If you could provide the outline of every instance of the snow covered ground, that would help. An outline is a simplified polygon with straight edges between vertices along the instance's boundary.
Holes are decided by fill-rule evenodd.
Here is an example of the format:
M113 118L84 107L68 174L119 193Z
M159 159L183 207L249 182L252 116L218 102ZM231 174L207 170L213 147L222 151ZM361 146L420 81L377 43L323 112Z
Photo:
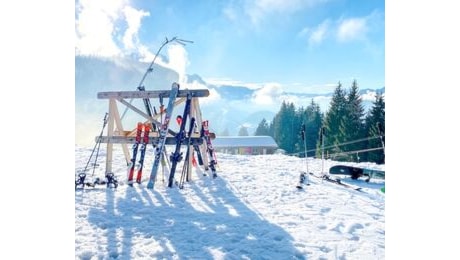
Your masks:
M113 169L121 184L116 190L98 186L75 191L75 259L385 259L385 196L379 189L384 186L384 180L371 180L370 184L361 180L349 181L363 187L362 192L349 189L310 176L310 185L301 190L296 189L300 172L306 170L306 159L283 155L240 156L236 155L218 154L218 178L214 179L203 175L194 168L191 182L186 183L183 189L167 187L160 172L154 190L146 189L145 184L130 186L125 184L126 178L125 161L120 148L115 151ZM85 166L93 148L76 147L76 172ZM92 168L88 173L88 179L104 176L105 149L101 148L98 160L100 165L92 175ZM147 150L144 171L144 180L149 177L153 158L153 150ZM322 166L321 160L310 159L308 165L310 172L320 174ZM384 170L384 166L366 163L349 165L369 166ZM325 171L339 162L325 161ZM182 168L180 164L175 178L179 177Z

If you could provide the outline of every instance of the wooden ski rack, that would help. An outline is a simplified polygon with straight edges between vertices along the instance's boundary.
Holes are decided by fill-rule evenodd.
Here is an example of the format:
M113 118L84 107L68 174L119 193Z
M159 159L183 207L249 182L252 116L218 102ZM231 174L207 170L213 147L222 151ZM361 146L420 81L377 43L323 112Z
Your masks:
M158 119L163 115L162 111L154 116L150 116L144 112L145 108L138 108L125 99L156 99L169 98L170 90L166 90L138 91L119 91L101 92L97 93L97 99L109 99L109 112L107 127L107 136L96 137L96 142L107 143L106 169L106 173L112 173L113 147L114 144L120 144L127 164L130 162L131 157L128 145L135 143L135 133L136 129L125 131L121 117L117 105L118 102L145 119L145 123L149 122L154 124L159 128L162 124ZM188 94L192 96L190 116L195 118L196 125L201 127L202 121L201 110L199 104L198 98L202 97L206 97L210 94L208 89L185 89L179 91L176 102L173 104L176 106L184 102ZM202 154L206 153L206 145L202 138L198 133L193 133L191 140L193 145L199 145ZM166 140L166 144L176 144L176 132L168 128L168 136ZM150 143L155 142L159 138L157 133L151 133L149 140ZM205 158L205 166L209 162ZM191 160L187 163L192 164Z

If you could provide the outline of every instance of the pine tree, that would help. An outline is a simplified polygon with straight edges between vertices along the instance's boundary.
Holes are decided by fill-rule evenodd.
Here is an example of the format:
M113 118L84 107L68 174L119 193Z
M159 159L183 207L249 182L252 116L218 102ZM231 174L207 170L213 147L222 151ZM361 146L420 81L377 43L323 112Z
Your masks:
M325 154L330 155L341 152L339 145L340 141L338 140L338 136L340 132L340 126L345 119L347 102L346 97L346 92L342 88L340 81L338 85L334 91L330 105L325 117L323 124L326 134L324 138ZM319 141L317 147L321 148L321 144Z
M248 129L246 126L241 126L238 133L238 136L249 136Z
M259 124L254 134L256 136L266 136L270 135L270 127L265 118L263 118L261 122Z
M366 118L366 127L369 140L368 145L369 149L375 148L382 147L382 141L385 141L384 137L385 129L385 103L383 95L381 93L377 93L373 105ZM379 164L385 163L385 159L384 150L370 151L367 155L367 160L371 162L375 162ZM380 141L379 124L383 135Z
M306 116L306 131L307 149L310 151L315 148L316 145L319 138L319 131L321 127L323 119L323 115L318 104L312 99L310 105L306 108L305 112ZM307 156L313 156L317 152L313 151L311 152L307 152Z
M294 146L295 148L295 153L299 154L299 156L304 157L305 157L305 144L303 139L302 138L302 125L305 125L306 121L308 120L305 109L301 107L296 111L295 116L295 122L296 122L295 126L297 130L297 133L293 135L296 137ZM306 137L306 133L304 133L304 137Z
M218 135L223 136L229 136L229 132L228 128L226 128Z
M365 139L362 138L366 136L365 132L364 117L364 110L359 92L358 85L355 79L352 84L351 88L346 98L346 104L344 112L343 119L340 123L339 130L336 141L341 144L340 149L343 152L348 152L359 151L364 149L366 145ZM358 154L348 153L336 158L341 159L348 161L359 161Z
M273 122L273 136L276 142L280 148L284 150L288 153L293 153L295 150L295 144L297 140L299 128L296 128L298 122L295 122L295 107L292 103L288 104L284 100L279 111L275 116Z

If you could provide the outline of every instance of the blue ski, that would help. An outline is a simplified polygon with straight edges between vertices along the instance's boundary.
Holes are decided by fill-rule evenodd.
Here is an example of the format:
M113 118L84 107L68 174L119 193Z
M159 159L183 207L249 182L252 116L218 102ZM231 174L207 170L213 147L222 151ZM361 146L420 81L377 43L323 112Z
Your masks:
M153 189L155 182L160 162L161 157L165 146L166 139L168 132L170 120L173 112L174 107L174 103L178 94L179 90L179 86L177 83L173 83L169 98L168 105L166 111L166 115L164 121L161 126L159 130L159 135L158 145L156 146L154 163L152 167L151 173L147 187L149 189Z

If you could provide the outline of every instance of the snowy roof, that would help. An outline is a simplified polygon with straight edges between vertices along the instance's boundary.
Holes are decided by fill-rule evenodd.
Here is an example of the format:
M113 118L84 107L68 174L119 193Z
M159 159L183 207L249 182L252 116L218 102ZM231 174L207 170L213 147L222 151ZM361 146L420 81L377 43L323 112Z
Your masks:
M257 147L274 148L278 148L278 146L274 140L271 136L217 136L212 142L213 147L217 148L228 147Z

